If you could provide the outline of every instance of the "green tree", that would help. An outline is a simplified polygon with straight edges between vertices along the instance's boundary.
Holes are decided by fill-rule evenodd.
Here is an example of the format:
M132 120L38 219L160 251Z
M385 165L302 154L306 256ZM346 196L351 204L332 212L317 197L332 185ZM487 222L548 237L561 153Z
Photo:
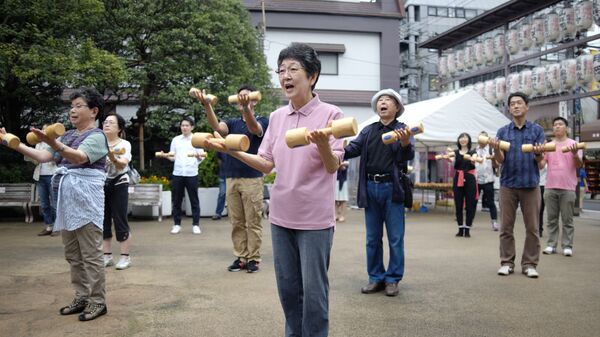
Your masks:
M97 47L90 35L103 19L104 6L100 0L5 0L0 3L0 72L0 125L6 127L8 131L22 136L31 124L38 126L41 122L59 121L64 118L64 103L60 100L63 89L69 86L94 85L100 90L107 87L113 87L126 80L125 66L119 58Z
M227 105L226 96L236 93L239 84L248 83L261 89L266 94L257 112L264 115L273 110L276 100L275 95L269 91L270 83L267 68L256 30L251 26L248 13L238 0L103 0L106 8L104 27L98 31L97 42L107 50L121 57L127 66L129 82L114 89L116 99L135 98L139 103L136 122L140 156L140 169L145 170L145 128L149 122L153 129L162 128L162 134L167 134L180 119L180 115L186 113L194 115L198 123L206 118L200 105L187 95L191 86L205 89L218 97L220 102L216 110L221 116L238 115L235 107Z

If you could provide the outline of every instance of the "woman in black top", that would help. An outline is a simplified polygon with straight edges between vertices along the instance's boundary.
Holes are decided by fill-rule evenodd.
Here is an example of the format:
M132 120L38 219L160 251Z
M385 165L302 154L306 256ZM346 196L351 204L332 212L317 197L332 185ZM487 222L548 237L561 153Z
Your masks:
M470 237L470 229L472 226L477 203L477 182L475 170L475 166L473 162L474 158L469 159L469 156L475 156L475 150L471 150L471 136L467 133L462 133L458 136L457 143L457 150L454 151L455 155L451 160L454 162L455 175L453 181L453 189L457 223L459 230L456 237ZM466 224L463 224L463 207L466 208ZM466 159L464 155L469 155Z

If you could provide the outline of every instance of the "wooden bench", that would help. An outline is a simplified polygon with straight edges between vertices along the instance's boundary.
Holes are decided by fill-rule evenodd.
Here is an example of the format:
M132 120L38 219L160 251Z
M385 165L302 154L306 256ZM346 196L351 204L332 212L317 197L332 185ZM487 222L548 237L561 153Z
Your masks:
M0 183L0 206L22 206L25 213L25 222L29 223L33 222L33 214L31 209L31 205L35 199L35 184L27 183Z
M138 184L129 186L128 191L128 206L158 206L158 221L161 222L162 220L162 184Z

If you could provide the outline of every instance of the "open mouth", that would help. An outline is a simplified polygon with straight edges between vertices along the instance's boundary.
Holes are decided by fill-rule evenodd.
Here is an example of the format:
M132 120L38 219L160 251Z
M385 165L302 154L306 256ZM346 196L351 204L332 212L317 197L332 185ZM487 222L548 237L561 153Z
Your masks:
M289 89L293 89L294 87L294 85L287 83L289 84L284 84L284 88L287 90Z

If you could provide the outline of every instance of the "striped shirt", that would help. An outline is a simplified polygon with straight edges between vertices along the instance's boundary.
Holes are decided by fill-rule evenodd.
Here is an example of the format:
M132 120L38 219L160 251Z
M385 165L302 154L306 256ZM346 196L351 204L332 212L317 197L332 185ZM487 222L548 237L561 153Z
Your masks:
M515 188L530 188L537 187L539 183L539 169L533 153L525 153L521 151L522 144L543 144L545 140L544 130L537 124L527 121L525 125L520 129L512 122L499 129L497 133L497 138L511 143L509 151L504 153L505 157L502 167L500 182L502 187Z

